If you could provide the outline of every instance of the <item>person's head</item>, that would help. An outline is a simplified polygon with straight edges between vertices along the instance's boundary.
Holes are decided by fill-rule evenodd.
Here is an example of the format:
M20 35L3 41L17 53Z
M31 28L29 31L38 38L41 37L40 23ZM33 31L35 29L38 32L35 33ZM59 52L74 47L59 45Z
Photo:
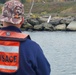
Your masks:
M0 17L0 21L3 22L3 26L6 26L13 25L20 28L22 24L24 21L24 5L18 0L9 0L11 1L7 1L4 5L2 9L2 13Z

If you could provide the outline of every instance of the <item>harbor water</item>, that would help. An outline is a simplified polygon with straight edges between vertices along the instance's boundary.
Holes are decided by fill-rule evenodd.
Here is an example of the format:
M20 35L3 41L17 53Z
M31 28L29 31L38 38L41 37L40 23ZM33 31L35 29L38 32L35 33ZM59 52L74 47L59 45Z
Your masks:
M76 32L66 32L62 31L61 33L61 31L51 32L41 31L43 32L28 32L24 31L23 33L28 33L31 37L31 39L37 42L41 47L45 55L51 66L51 75L76 75Z

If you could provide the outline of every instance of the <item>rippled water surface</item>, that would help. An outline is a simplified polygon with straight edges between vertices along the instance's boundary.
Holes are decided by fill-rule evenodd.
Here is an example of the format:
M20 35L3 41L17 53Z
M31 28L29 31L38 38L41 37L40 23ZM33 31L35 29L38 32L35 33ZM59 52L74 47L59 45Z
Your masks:
M31 34L30 35L32 39L33 40L37 42L41 47L43 50L46 57L51 65L51 69L52 69L51 75L76 75L76 32L59 32L61 31L55 32L47 32L43 31L45 32L22 32L25 33Z

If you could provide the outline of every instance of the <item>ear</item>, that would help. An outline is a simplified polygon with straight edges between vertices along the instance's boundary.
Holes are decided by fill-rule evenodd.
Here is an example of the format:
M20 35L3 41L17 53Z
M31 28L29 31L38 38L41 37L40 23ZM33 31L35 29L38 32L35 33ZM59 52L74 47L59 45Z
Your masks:
M22 25L24 22L24 17L22 17L22 20L20 24Z

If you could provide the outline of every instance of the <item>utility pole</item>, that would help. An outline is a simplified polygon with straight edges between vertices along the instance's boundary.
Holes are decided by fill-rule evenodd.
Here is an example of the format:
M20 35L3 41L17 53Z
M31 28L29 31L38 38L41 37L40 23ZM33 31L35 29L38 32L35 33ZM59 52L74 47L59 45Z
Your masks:
M35 1L33 0L32 3L28 16L30 17L30 15L32 11Z

